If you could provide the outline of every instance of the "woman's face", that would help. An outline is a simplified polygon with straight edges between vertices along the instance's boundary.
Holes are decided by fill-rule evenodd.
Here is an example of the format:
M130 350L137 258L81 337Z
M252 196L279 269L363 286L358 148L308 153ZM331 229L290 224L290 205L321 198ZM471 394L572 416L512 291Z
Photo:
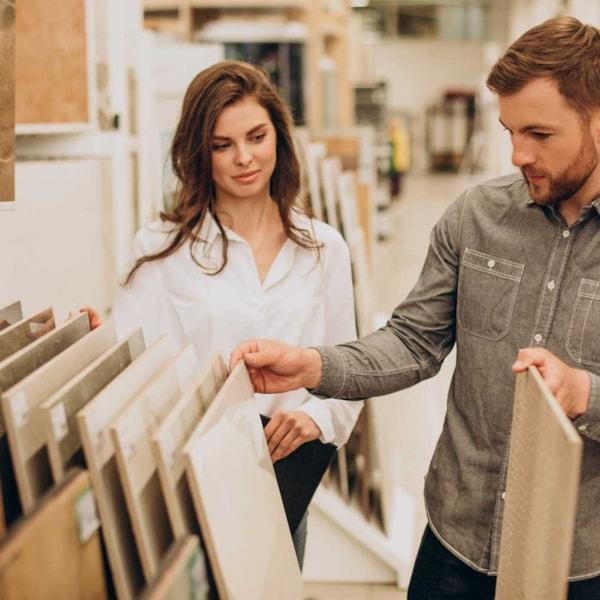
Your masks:
M269 194L269 182L276 164L276 132L268 113L255 99L248 97L231 104L222 111L215 124L212 141L212 176L216 187L217 201L258 198Z

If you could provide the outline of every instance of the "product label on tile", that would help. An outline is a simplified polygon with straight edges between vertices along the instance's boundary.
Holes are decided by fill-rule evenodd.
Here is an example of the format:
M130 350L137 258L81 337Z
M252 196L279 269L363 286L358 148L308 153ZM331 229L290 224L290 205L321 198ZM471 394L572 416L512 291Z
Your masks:
M11 401L11 408L15 422L16 428L21 428L27 424L29 419L27 401L25 393L22 391L14 395Z
M52 409L50 414L51 418L53 432L55 437L58 442L62 441L66 436L68 432L68 428L66 415L64 406L61 402Z
M91 487L87 487L77 498L75 502L75 511L79 532L79 536L81 543L85 543L94 533L98 529L100 525L94 497Z

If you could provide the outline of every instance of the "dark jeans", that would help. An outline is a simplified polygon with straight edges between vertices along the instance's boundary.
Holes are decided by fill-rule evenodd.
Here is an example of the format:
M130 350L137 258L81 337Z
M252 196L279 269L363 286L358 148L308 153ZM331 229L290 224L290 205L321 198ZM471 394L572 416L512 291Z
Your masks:
M427 525L424 533L414 567L408 591L408 600L494 600L496 578L476 571L464 563L445 548ZM593 578L569 583L568 600L600 600L600 577Z

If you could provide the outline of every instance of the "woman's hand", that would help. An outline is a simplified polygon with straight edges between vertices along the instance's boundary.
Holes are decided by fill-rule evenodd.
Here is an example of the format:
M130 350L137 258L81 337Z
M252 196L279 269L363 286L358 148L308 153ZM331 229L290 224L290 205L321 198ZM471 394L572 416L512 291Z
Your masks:
M93 308L89 306L84 305L77 309L71 310L68 316L68 320L73 319L82 313L87 313L88 315L91 331L101 326L103 322L101 317L99 313Z
M321 430L309 415L302 411L283 411L278 413L273 416L267 425L264 430L265 435L273 463L287 456L293 452L301 445L306 442L318 439L321 434Z

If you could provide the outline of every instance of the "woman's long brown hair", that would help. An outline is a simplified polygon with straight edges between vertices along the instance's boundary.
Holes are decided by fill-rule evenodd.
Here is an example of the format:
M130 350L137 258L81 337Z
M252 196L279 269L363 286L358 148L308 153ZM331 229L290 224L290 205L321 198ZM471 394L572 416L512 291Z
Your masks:
M178 181L172 209L160 213L161 221L174 224L173 236L169 244L158 252L140 257L127 275L124 284L128 285L142 264L168 257L189 241L191 256L195 263L214 276L226 267L228 244L226 234L215 210L216 192L212 177L212 139L216 121L224 108L247 97L255 99L268 113L275 129L277 160L270 182L270 195L277 204L286 236L302 247L314 250L319 254L320 245L309 231L295 226L291 217L300 187L300 168L292 137L292 117L289 109L263 71L253 65L238 61L222 61L200 72L191 82L184 97L181 116L171 146L171 163ZM222 264L211 272L195 258L194 248L197 243L205 243L198 236L206 215L210 212L222 234L223 246ZM311 216L308 208L303 206L302 211Z

